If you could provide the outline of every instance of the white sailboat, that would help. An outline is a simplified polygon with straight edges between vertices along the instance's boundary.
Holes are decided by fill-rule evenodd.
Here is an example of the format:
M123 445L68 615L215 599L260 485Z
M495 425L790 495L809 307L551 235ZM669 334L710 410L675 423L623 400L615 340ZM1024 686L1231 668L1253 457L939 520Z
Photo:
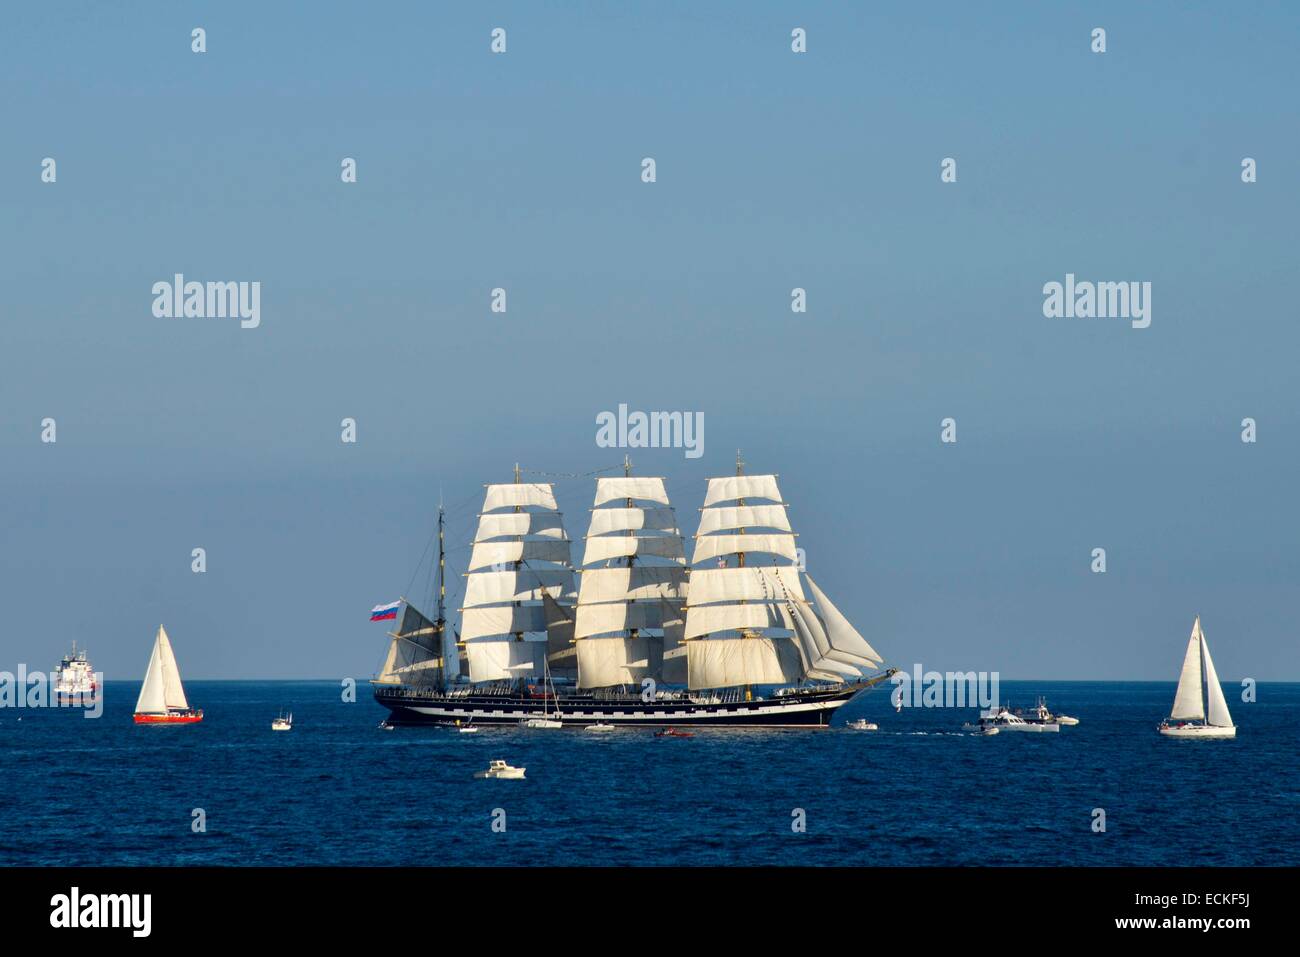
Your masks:
M1160 734L1172 737L1207 739L1234 738L1236 733L1201 627L1199 616L1197 616L1190 637L1171 714L1158 727Z
M543 695L543 712L540 717L534 716L522 718L519 722L520 727L532 729L563 729L562 717L553 684L550 679L549 666L545 658L543 662L544 672ZM556 701L555 714L551 717L549 706L552 700Z
M156 637L146 674L134 713L134 722L138 724L176 724L196 723L203 720L203 711L190 708L184 691L172 646L164 627L160 624Z

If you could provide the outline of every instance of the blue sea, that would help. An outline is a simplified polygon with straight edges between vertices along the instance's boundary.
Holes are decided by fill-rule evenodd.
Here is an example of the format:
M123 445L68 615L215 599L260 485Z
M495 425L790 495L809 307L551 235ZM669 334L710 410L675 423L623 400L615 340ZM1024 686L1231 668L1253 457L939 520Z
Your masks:
M111 865L940 865L1295 865L1300 862L1300 684L1260 684L1257 703L1244 704L1229 684L1229 703L1239 728L1236 740L1201 742L1163 739L1154 730L1173 700L1173 683L1003 682L1002 700L1027 707L1042 693L1052 708L1082 721L1055 734L965 735L958 730L973 710L892 709L886 688L861 697L840 712L831 731L704 731L689 739L657 739L648 732L589 733L486 728L472 736L438 728L377 729L385 713L361 683L355 703L344 703L337 682L187 682L191 703L207 712L201 726L136 727L130 719L139 683L108 682L103 717L89 721L73 709L0 709L0 754L6 773L0 796L0 864ZM497 757L528 768L525 781L475 780L472 775ZM283 707L295 713L294 731L274 734L269 723ZM843 722L862 715L881 725L876 733L844 730ZM207 830L196 834L191 823L201 807ZM1097 808L1104 810L1105 832L1093 831ZM791 829L800 808L807 831Z

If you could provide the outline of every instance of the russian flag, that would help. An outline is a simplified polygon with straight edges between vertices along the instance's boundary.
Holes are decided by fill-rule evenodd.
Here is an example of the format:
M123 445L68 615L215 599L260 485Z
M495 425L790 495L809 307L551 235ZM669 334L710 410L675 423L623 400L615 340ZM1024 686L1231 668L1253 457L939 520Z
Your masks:
M399 600L385 605L379 605L372 608L370 620L373 622L396 619L401 600Z

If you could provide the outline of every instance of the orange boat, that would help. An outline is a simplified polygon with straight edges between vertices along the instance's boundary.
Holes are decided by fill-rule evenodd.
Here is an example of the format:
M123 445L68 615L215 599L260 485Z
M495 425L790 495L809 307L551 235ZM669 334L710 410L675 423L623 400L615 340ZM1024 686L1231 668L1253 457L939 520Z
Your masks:
M165 629L160 624L146 674L133 716L135 724L188 724L201 722L203 718L202 710L191 708L185 696L173 650Z
M666 729L655 733L655 737L670 737L691 738L695 735L691 732L680 731L671 726Z

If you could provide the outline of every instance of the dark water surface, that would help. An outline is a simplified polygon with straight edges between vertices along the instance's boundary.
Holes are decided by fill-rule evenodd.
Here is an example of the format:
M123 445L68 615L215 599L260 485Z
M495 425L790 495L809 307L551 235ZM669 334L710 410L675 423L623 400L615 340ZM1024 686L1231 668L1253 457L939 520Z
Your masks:
M1171 705L1174 683L1003 682L1002 698L1023 706L1044 693L1053 709L1082 720L1056 734L1010 734L981 739L957 731L973 711L891 709L886 688L844 707L830 731L704 731L692 739L657 739L647 732L483 730L472 736L436 728L377 729L385 714L361 684L357 703L343 703L337 682L190 682L189 700L207 713L201 726L137 727L130 721L139 683L109 681L104 715L93 721L70 709L0 709L0 864L416 864L828 864L1275 865L1300 863L1300 684L1260 684L1257 703L1243 705L1237 685L1224 686L1240 736L1231 742L1163 740L1154 729ZM523 782L473 779L495 757L529 769ZM294 731L273 734L269 723L282 707L295 712ZM878 732L847 732L842 722L864 714L881 725ZM206 812L206 833L190 829L195 807ZM1092 832L1094 808L1105 809L1106 833ZM806 813L807 833L791 831L795 808ZM506 832L491 830L496 808L505 810Z

